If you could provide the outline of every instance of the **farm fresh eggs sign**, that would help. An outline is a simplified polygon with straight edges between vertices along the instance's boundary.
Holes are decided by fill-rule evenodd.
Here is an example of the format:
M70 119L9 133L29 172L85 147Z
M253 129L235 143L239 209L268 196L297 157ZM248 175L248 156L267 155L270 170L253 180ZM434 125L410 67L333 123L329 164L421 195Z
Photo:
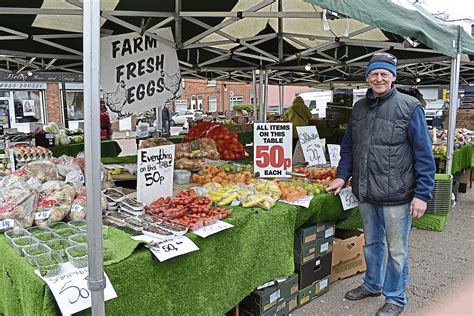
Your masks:
M176 51L174 47L161 43L155 38L145 35L141 36L135 32L121 35L102 37L101 42L101 85L103 92L103 97L109 112L111 120L115 121L165 104L179 98L182 94L181 78ZM173 36L170 28L155 30L154 33L173 42Z

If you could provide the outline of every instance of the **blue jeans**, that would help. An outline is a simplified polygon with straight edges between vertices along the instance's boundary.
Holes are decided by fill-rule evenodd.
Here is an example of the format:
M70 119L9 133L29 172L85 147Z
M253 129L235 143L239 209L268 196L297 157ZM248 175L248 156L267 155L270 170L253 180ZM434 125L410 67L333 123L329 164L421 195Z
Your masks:
M404 307L407 303L405 295L405 291L408 281L408 241L411 224L410 203L393 206L384 206L367 203L360 203L359 206L361 216L363 220L365 241L364 252L367 268L363 285L369 292L376 293L383 292L387 303L393 304ZM388 246L388 256L385 256L386 242Z

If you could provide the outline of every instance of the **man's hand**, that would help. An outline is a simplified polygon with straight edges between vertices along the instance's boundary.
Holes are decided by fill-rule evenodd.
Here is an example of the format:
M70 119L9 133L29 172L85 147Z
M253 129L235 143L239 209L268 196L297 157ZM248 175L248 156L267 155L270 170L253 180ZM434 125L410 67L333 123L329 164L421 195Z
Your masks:
M415 197L414 197L411 203L410 212L411 215L413 219L417 219L423 216L423 215L427 208L427 203L424 201Z
M337 195L345 185L345 180L339 178L335 178L329 185L326 190L329 192L330 192L334 191L334 195Z

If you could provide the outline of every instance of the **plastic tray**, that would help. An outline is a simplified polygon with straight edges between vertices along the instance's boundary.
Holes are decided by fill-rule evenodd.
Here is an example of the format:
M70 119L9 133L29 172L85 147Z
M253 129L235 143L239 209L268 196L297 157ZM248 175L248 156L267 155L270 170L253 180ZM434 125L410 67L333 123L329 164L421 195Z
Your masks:
M60 237L55 233L51 231L48 232L46 232L39 234L38 233L35 237L41 242L45 243L49 241Z
M440 215L425 213L421 218L413 220L412 225L417 228L426 230L443 231L445 227L446 215Z
M73 245L68 239L62 238L58 238L47 242L46 244L50 247L52 251L57 252L63 259L63 261L68 261L68 258L66 252L66 248L67 248ZM58 242L60 246L55 246Z
M52 230L48 227L44 226L37 226L35 227L31 227L26 229L32 236L36 236L35 235L47 232L49 232Z
M74 267L79 268L87 267L88 263L88 254L79 256L76 254L79 252L84 252L84 250L87 254L87 245L75 245L70 247L66 248L66 253L68 257L69 261Z
M68 238L72 245L87 244L87 234L83 233L77 233L79 234L75 234L69 237Z
M39 243L38 239L32 236L25 236L23 237L14 238L11 240L12 244L12 245L15 250L20 256L24 256L23 249L24 247L37 244Z
M191 181L191 172L186 170L175 170L174 173L174 180L176 184L189 184Z
M30 236L30 234L27 230L23 229L13 229L5 232L4 234L6 237L7 243L12 246L13 246L11 241L13 238L17 238L21 237Z
M79 220L70 221L68 224L73 227L71 228L78 229L82 230L82 228L87 226L87 221L83 219Z
M39 258L38 257L43 255L48 254L51 252L51 248L44 244L39 243L37 244L23 247L22 251L23 251L24 255L29 263L34 266L35 264L35 258Z
M69 228L64 229L56 231L55 233L58 235L63 238L67 238L71 236L80 232L80 230L75 229L69 226Z
M70 225L64 222L56 222L48 225L51 229L52 230L56 232L57 231L69 228L71 227Z
M39 270L40 274L44 277L52 277L58 275L62 271L63 260L61 256L56 252L52 251L50 253L36 257L34 260L36 268ZM44 262L48 260L50 262Z

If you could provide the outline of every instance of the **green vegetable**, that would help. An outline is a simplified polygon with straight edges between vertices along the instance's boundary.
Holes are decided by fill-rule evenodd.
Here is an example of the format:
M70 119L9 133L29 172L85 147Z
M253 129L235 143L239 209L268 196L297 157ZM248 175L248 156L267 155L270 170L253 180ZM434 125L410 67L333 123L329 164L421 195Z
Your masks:
M88 255L88 253L87 249L75 249L71 251L69 251L69 253L72 257L77 258L83 257Z
M54 231L61 230L68 228L69 228L69 225L65 223L61 223L57 224L51 226L53 227L51 227Z
M75 242L80 244L87 243L87 237L83 235L76 235L78 236L73 236L69 239Z
M57 237L53 234L48 232L47 233L39 234L35 236L37 239L43 242L47 242L48 241L56 238Z
M56 271L58 269L58 265L62 262L57 257L53 256L51 258L45 257L40 257L36 259L37 266L39 267L39 271L42 276L44 276L48 275L52 272Z
M16 239L15 242L16 245L21 247L29 245L33 244L32 243L31 239L27 238L18 238L20 239Z
M33 256L34 256L47 253L49 251L46 249L31 249L26 251L28 255Z
M55 233L61 236L66 238L71 236L77 233L73 231L68 229L64 229L62 230L55 231L57 232Z
M52 250L59 251L64 250L70 246L70 244L65 240L54 240L47 243L47 244Z
M36 236L37 234L41 234L47 232L48 232L48 230L42 227L33 227L29 229L29 231L32 235Z

